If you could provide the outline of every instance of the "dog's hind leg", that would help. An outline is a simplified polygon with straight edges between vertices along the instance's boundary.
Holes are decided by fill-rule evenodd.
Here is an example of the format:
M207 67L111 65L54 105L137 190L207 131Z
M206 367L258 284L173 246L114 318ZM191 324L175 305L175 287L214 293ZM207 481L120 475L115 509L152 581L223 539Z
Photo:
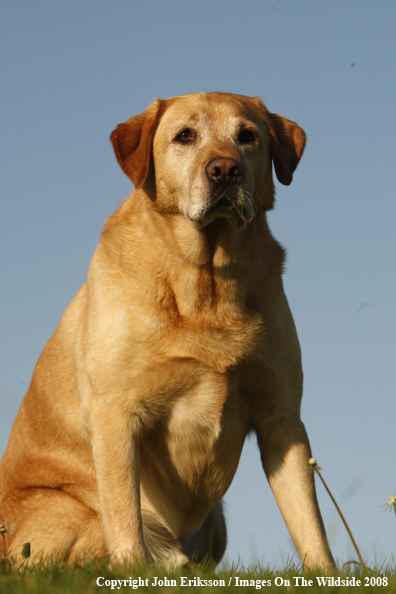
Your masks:
M15 559L19 560L24 542L29 542L31 555L30 561L36 563L41 561L48 562L53 560L74 561L101 557L107 554L100 519L97 513L63 491L56 489L48 488L44 489L34 489L17 497L10 497L5 507L5 518L10 535L8 539L7 550Z

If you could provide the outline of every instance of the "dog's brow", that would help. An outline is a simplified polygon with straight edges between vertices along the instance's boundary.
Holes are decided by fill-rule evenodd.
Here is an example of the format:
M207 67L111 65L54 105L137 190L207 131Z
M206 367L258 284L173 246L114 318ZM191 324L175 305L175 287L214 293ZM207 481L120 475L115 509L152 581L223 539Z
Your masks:
M173 117L169 123L167 119L164 120L167 130L172 133L177 133L180 129L193 126L196 126L199 122L201 114L197 113L191 114L183 114L176 119Z
M258 128L254 122L248 118L242 117L238 114L227 114L221 118L213 119L213 130L216 130L219 134L228 136L230 134L239 133L241 129L245 128L249 128L254 132L258 132Z

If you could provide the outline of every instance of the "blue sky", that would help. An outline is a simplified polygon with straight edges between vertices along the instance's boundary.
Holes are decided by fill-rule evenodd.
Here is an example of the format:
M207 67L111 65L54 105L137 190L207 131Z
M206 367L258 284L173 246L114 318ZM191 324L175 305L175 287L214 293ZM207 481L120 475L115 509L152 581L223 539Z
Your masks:
M396 3L392 0L371 1L257 0L182 0L67 0L0 0L0 34L1 126L0 131L1 269L0 454L4 451L13 419L30 380L35 363L67 305L83 282L104 221L131 190L131 184L118 167L108 137L117 124L142 111L157 96L162 98L200 90L233 92L262 97L269 109L298 122L307 131L308 146L290 187L278 186L276 209L268 216L274 235L289 251L284 283L302 345L305 383L302 413L315 455L334 494L339 501L365 559L378 565L396 555L395 519L381 507L396 490L395 447L396 387L396 266L395 140L396 136ZM254 437L247 442L235 480L225 498L229 532L227 560L282 565L295 551L261 468ZM323 488L318 484L318 496L334 554L341 563L356 556Z

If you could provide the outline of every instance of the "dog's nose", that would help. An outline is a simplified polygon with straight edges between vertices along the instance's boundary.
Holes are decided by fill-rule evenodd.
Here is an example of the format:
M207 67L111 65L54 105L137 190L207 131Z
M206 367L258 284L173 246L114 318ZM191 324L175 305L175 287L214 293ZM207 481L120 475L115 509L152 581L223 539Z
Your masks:
M206 166L205 171L209 180L217 183L226 185L229 184L240 183L242 176L242 166L237 160L230 158L217 158L210 161Z

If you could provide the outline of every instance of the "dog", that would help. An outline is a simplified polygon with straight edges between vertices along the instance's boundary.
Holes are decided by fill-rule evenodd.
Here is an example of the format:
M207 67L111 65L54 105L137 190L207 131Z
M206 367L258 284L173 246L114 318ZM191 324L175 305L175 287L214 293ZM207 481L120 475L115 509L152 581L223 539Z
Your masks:
M311 455L308 437L299 415L303 380L299 342L281 280L285 254L269 230L265 213L274 207L273 165L279 182L288 186L305 147L305 132L294 122L268 111L260 99L230 94L201 92L153 102L144 112L119 125L110 136L119 165L136 188L107 222L89 268L87 280L65 312L55 332L42 353L17 416L0 467L0 522L7 526L7 551L17 556L25 541L31 542L31 560L61 559L70 562L89 557L106 557L116 564L153 562L167 566L183 566L210 556L217 564L225 552L227 536L221 501L235 474L247 433L256 432L263 467L281 512L305 567L326 567L332 564L308 460Z

